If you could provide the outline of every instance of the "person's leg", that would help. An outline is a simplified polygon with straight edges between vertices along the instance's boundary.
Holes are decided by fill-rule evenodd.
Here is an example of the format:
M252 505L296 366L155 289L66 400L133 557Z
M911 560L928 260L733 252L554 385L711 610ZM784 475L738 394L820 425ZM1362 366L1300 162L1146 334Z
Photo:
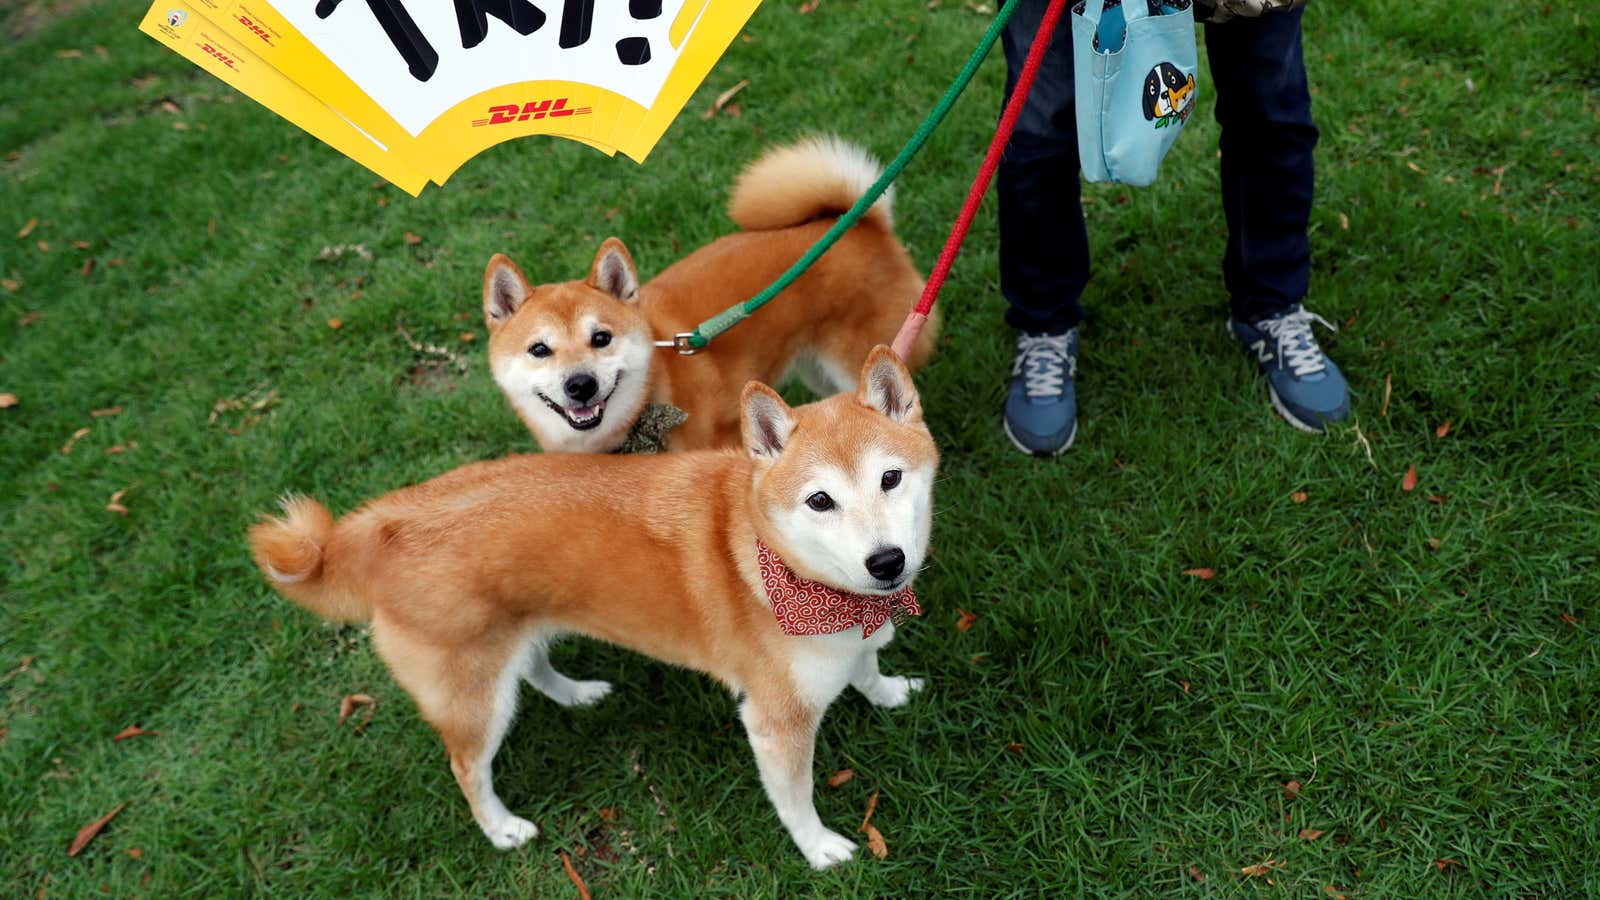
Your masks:
M1075 328L1084 315L1079 299L1089 276L1089 245L1081 206L1070 25L1064 18L1056 30L998 169L1001 290L1008 303L1007 322L1019 332L1004 413L1004 429L1014 445L1026 453L1049 456L1069 448L1077 430L1073 378L1076 362ZM1009 102L1048 0L1023 0L1006 27L1002 39L1008 66L1005 100Z
M1221 25L1206 25L1206 38L1216 96L1216 116L1221 127L1221 182L1229 236L1224 259L1224 281L1230 297L1231 330L1266 375L1272 404L1285 419L1302 430L1317 431L1348 416L1348 389L1340 369L1323 354L1310 328L1318 318L1302 307L1310 277L1309 219L1314 193L1314 148L1318 140L1301 46L1302 9L1250 19L1239 17Z

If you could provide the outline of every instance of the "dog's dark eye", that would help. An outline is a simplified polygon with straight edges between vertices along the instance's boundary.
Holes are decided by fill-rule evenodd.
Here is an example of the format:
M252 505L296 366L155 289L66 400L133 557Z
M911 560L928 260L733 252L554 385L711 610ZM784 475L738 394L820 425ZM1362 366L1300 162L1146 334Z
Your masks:
M529 354L536 358L544 358L550 356L552 352L550 347L542 342L536 342L530 346L528 350Z
M595 331L591 338L591 346L594 348L604 348L610 344L612 337L611 333L605 330Z
M902 474L901 470L886 470L881 477L881 485L883 490L888 491L900 485Z
M834 508L835 504L833 500L826 492L818 491L806 498L806 504L813 510L819 512L823 512Z

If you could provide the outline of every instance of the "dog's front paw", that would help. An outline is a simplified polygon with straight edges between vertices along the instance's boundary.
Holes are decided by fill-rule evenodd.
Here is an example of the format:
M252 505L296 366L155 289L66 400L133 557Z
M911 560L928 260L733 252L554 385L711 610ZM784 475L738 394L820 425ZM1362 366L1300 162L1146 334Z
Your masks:
M909 701L911 694L922 690L926 682L920 678L910 678L903 676L881 676L870 692L864 692L870 702L880 707L892 708L904 705Z
M810 865L815 869L822 870L850 859L858 846L852 841L832 831L824 829L813 839L800 847Z
M599 702L611 692L612 686L609 682L600 680L591 681L574 681L564 696L558 699L561 704L568 707L584 707L593 705Z
M509 815L494 825L483 829L497 850L510 850L521 846L538 835L539 831L536 825L524 819Z

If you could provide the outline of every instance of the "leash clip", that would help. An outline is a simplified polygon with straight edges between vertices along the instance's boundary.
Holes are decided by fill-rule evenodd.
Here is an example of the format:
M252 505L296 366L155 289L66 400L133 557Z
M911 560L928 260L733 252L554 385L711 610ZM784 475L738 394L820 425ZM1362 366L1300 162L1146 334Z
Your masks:
M679 355L690 356L697 354L698 350L691 344L692 332L681 332L675 334L671 340L659 340L653 341L653 346L660 348L674 348Z

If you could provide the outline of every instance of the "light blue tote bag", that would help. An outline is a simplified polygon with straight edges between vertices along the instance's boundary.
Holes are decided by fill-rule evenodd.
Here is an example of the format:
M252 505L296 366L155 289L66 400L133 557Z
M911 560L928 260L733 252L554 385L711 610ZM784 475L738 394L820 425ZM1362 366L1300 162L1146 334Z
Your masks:
M1084 0L1073 7L1072 22L1077 129L1083 175L1090 182L1112 181L1140 186L1154 182L1161 161L1182 130L1197 100L1197 52L1192 5L1161 4L1161 15L1150 15L1147 0L1127 0L1105 9L1102 0Z

